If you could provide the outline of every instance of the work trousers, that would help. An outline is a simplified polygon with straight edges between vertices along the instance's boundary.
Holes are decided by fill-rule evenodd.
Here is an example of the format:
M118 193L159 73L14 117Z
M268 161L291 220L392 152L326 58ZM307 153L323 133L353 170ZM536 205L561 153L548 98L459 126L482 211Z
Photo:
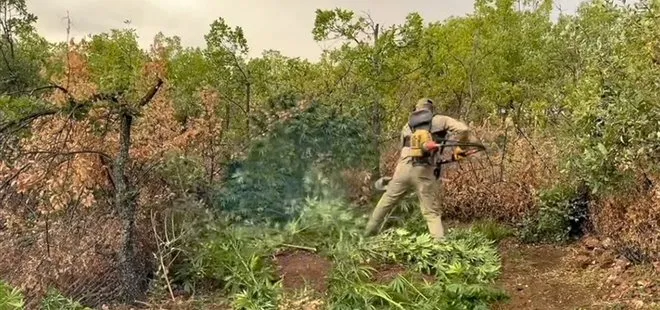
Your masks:
M439 182L433 174L435 167L431 165L413 165L410 158L403 158L399 162L385 192L376 206L367 224L365 234L372 235L378 233L383 222L388 214L395 206L411 189L415 190L419 200L422 214L426 221L430 233L435 239L439 240L444 237L444 232L441 217L441 213L440 204L437 195Z

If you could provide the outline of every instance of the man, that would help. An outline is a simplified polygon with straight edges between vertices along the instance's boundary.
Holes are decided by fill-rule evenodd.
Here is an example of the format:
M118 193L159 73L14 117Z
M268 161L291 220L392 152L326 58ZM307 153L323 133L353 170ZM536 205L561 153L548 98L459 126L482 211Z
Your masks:
M436 240L440 240L445 236L441 218L440 204L436 196L439 177L435 175L434 171L437 167L435 163L440 160L439 143L446 138L448 132L456 135L458 141L476 143L478 142L474 136L470 134L468 126L462 122L447 116L435 114L433 101L427 98L422 98L417 103L408 124L404 125L401 134L401 153L394 174L388 184L386 190L374 210L367 224L365 232L367 236L377 234L385 218L399 200L411 189L415 189L419 200L422 213L426 221L430 233ZM424 147L425 155L422 159L412 158L415 151L411 149L411 142L413 135L412 125L424 123L414 120L419 115L426 115L431 135L433 141L425 142ZM458 160L465 156L465 152L457 147L454 152L453 159Z

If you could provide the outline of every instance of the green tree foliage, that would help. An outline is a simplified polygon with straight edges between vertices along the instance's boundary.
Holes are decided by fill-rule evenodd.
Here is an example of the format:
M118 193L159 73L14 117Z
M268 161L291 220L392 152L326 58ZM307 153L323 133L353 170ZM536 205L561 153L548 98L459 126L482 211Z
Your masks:
M567 163L571 172L589 183L594 192L601 192L620 182L621 178L636 172L657 172L660 146L660 113L657 96L659 85L655 80L658 75L657 54L657 15L660 8L656 2L643 2L637 7L619 7L606 0L580 6L578 17L567 17L560 22L561 32L556 39L566 43L565 53L571 56L557 61L566 62L571 71L567 72L560 92L564 95L563 112L569 115L561 128L567 141Z
M223 18L219 18L211 24L211 28L209 32L205 37L207 44L207 48L205 51L213 69L212 78L216 87L222 90L223 98L233 104L235 109L232 111L238 111L241 117L234 117L235 119L244 120L243 134L249 137L251 129L250 125L252 86L253 80L250 72L246 65L245 61L248 51L247 41L244 36L242 28L237 26L233 29L225 22Z
M116 94L126 98L127 100L138 101L140 95L135 92L140 89L140 79L142 75L143 66L147 60L147 56L140 48L137 42L137 33L133 30L114 30L111 32L92 36L85 47L88 54L88 59L92 80L99 86L99 92L110 94Z
M29 88L39 85L40 80L39 71L43 62L49 51L48 43L42 38L36 34L34 27L37 17L28 11L25 0L2 0L0 4L0 31L2 32L0 42L0 87L0 94L24 91Z

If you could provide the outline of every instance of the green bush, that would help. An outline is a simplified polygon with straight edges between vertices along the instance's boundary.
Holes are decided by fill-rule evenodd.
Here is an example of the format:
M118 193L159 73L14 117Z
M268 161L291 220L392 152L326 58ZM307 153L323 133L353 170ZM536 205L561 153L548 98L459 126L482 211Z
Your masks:
M233 301L239 309L270 309L277 304L272 302L278 298L280 286L270 259L270 255L274 250L276 243L274 235L266 230L260 230L256 227L228 226L216 229L207 234L186 252L189 254L184 263L178 267L176 280L181 283L185 283L184 287L191 291L196 285L212 283L219 286L224 294L234 297Z
M503 293L492 288L491 284L500 272L499 257L492 241L477 231L461 230L450 232L444 242L436 242L426 233L415 233L402 229L389 229L374 238L363 238L362 233L365 218L355 213L340 200L307 199L297 218L283 225L263 226L237 224L221 221L186 251L189 257L181 268L188 269L178 275L194 276L193 283L213 282L221 287L223 294L229 296L235 309L276 309L282 299L283 290L270 257L279 250L292 247L314 247L317 253L329 257L333 264L326 303L333 309L408 309L412 308L429 309L486 309L489 303L506 297ZM388 283L374 282L374 264L403 265L408 270ZM428 284L420 279L422 273L434 277L437 281Z
M506 298L502 291L491 288L490 285L499 274L500 268L499 258L495 249L486 237L478 233L461 230L450 233L444 242L436 242L427 234L415 234L403 229L395 229L386 231L373 239L365 241L349 255L337 257L337 264L331 276L331 285L330 304L332 309L488 309L488 303ZM376 270L365 263L373 260L380 264L404 265L408 270L387 283L374 283L370 281ZM420 281L419 274L426 274L435 277L435 282Z
M311 198L306 200L304 207L302 208L298 217L284 226L283 236L286 242L293 243L305 246L320 247L323 249L331 248L334 244L343 240L354 242L359 239L366 221L364 217L359 216L344 203L340 200L320 200Z
M588 221L588 203L585 191L578 191L569 186L559 186L540 193L538 199L539 208L537 212L526 217L524 221L520 236L523 241L532 243L539 242L566 242L583 234L585 229L585 225Z
M24 297L22 293L19 289L12 287L8 284L0 280L0 310L12 310L23 309L25 304Z

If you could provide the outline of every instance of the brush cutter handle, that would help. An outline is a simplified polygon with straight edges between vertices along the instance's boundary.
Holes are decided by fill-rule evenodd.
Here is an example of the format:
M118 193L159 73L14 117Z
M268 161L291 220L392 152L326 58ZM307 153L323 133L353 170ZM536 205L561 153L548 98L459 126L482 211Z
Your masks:
M451 159L444 159L437 162L436 164L438 167L444 164L446 164L459 161L466 157L470 156L481 151L485 151L487 149L484 145L477 143L463 142L452 140L445 140L444 147L456 147L456 151L452 154ZM466 151L462 150L461 147L466 147L470 149Z

